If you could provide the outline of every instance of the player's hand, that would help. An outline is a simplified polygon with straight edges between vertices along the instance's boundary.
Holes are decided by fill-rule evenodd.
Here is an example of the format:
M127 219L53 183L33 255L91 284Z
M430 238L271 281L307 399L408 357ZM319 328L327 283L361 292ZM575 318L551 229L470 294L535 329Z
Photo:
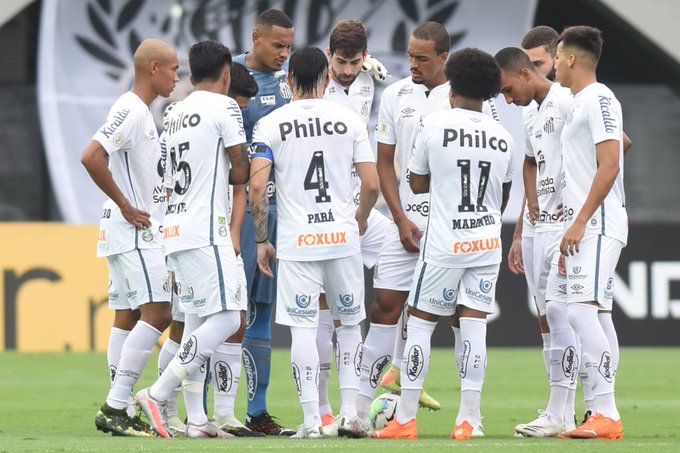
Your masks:
M525 272L523 265L523 260L521 244L521 238L513 239L508 255L508 266L511 272L517 275L524 274Z
M257 262L260 272L271 279L275 278L273 272L270 266L270 261L275 263L276 259L276 251L272 244L269 241L257 244Z
M417 253L420 251L419 247L419 243L422 233L414 223L407 218L405 218L396 224L399 230L400 240L405 250L412 253Z
M127 222L131 224L137 228L147 227L147 228L151 227L150 216L148 212L133 207L130 203L125 203L121 208L121 213L123 217Z
M580 243L585 233L585 223L583 223L576 221L564 233L560 246L560 253L565 256L570 255L572 256L579 252Z
M355 218L358 224L359 232L360 236L362 236L366 233L368 226L368 219L359 215L358 212L355 214Z
M375 79L381 81L386 81L391 75L384 66L381 62L371 55L367 55L365 59L362 67L362 71L368 73Z
M530 204L532 203L527 202L527 211L529 215L530 224L535 225L538 219L540 214L540 210L538 204L534 205Z
M567 276L566 265L566 258L565 256L560 254L559 258L558 259L558 274L561 276Z

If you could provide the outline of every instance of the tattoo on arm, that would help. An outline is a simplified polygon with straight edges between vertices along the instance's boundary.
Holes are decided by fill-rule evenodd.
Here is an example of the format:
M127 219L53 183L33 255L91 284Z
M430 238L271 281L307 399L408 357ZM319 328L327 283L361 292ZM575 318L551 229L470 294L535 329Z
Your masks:
M268 237L268 226L269 204L266 189L262 194L262 196L255 200L251 200L251 207L253 216L255 232L255 240L258 244L267 241Z

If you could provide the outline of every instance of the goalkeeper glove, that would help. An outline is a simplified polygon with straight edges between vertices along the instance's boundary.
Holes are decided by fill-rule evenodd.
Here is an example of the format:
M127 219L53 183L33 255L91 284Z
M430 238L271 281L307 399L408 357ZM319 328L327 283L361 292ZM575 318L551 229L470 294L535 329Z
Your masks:
M384 81L388 79L391 75L384 66L381 62L374 57L369 54L365 59L362 67L362 71L368 73L373 76L375 80Z

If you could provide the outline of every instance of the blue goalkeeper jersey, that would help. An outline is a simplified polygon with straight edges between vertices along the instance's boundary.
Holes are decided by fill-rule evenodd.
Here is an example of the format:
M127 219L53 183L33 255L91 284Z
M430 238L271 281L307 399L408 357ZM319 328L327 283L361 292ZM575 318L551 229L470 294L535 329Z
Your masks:
M290 102L292 94L287 82L288 60L280 71L261 72L254 70L246 65L246 52L235 57L232 61L242 64L253 76L259 88L257 95L251 99L249 104L242 112L245 132L248 145L252 144L252 134L254 126L258 120L280 107ZM274 171L272 171L270 177L270 182L267 188L270 209L275 209L276 205ZM248 211L250 208L248 203Z

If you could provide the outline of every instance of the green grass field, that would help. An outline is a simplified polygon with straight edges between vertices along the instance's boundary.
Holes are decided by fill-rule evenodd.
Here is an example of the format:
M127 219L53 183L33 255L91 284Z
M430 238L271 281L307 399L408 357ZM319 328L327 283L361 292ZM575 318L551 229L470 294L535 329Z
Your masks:
M435 414L419 410L418 421L420 440L414 442L332 439L317 441L296 441L284 438L213 440L115 438L95 431L93 418L108 389L106 358L103 354L24 355L7 353L0 354L0 452L53 451L69 452L154 451L195 451L213 448L255 451L291 451L316 448L334 451L366 451L378 452L420 450L431 451L440 448L456 448L481 451L599 451L680 452L680 348L623 348L617 380L617 402L624 421L625 439L618 442L545 439L516 439L512 437L514 425L534 418L537 410L546 404L548 390L538 349L495 349L489 351L487 376L482 401L486 438L457 443L447 440L458 406L458 380L453 363L453 351L440 349L433 351L431 369L426 381L427 390L442 402L443 409ZM294 427L301 422L302 414L289 370L289 351L279 350L274 352L268 409L287 426ZM241 385L236 414L243 419L245 414L244 389ZM149 366L139 385L147 386L153 380L155 367ZM331 383L333 407L338 408L337 380Z

